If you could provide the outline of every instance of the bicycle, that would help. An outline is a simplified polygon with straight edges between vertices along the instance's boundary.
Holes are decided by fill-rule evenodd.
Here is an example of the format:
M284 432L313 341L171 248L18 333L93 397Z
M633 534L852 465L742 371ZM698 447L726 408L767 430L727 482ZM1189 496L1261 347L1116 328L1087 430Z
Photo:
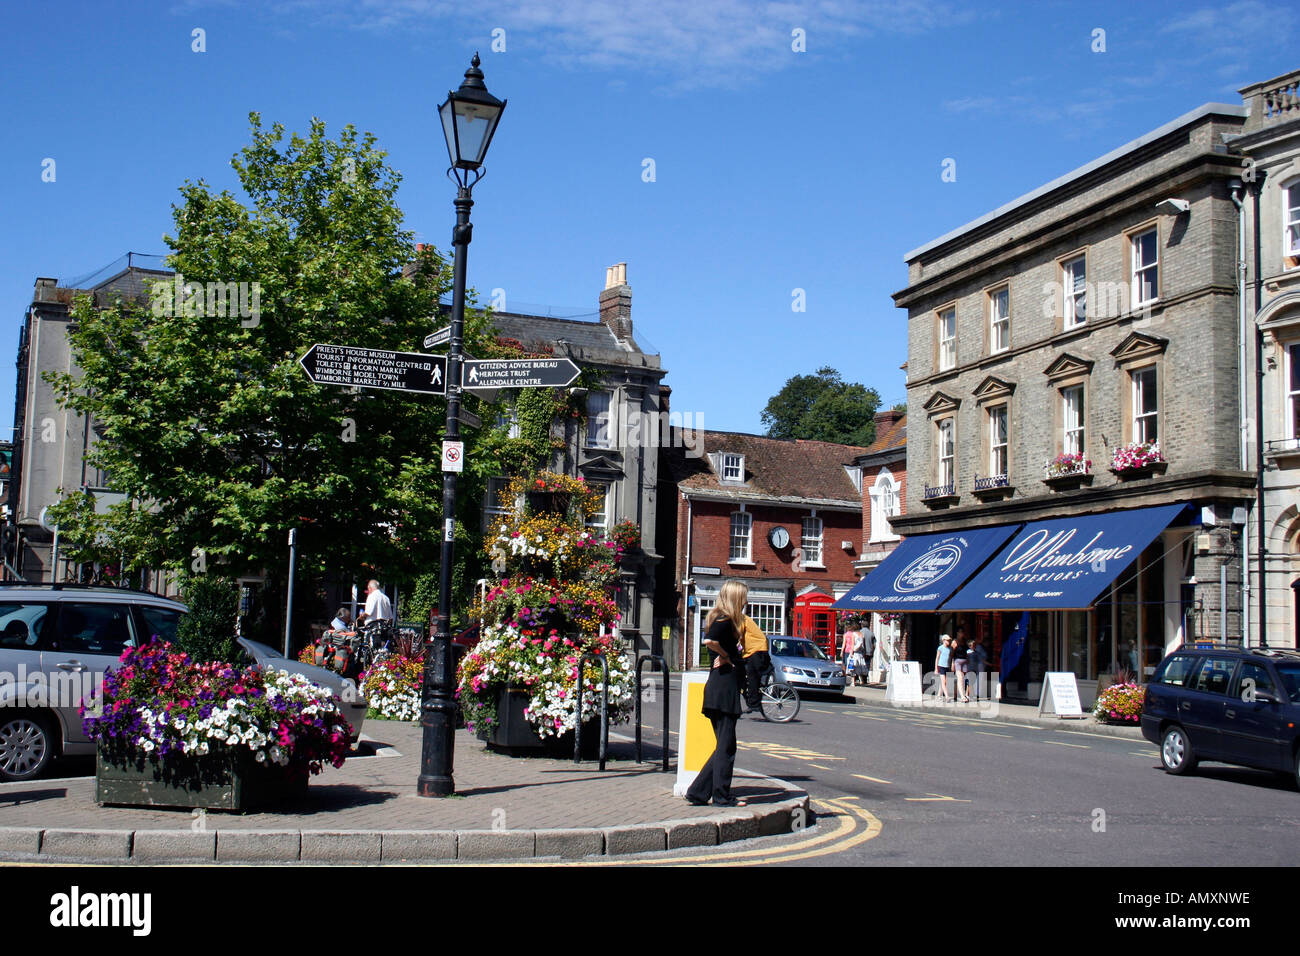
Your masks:
M765 719L775 722L788 722L798 715L801 701L797 691L791 685L775 680L775 668L770 666L762 675L760 683L760 694L759 707Z

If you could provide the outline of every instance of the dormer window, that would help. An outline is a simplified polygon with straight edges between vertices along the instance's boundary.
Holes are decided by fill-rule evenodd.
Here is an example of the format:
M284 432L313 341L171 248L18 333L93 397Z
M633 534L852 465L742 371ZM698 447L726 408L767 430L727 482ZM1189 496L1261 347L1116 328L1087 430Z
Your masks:
M722 453L721 480L725 482L742 482L744 478L744 456L739 454Z

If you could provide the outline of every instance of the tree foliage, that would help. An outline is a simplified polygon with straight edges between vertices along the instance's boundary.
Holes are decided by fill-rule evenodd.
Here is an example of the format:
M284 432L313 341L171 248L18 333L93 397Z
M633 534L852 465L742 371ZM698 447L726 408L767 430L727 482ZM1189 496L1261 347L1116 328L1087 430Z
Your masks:
M306 573L370 567L380 577L400 578L439 559L442 479L439 451L445 407L441 399L404 392L348 389L310 383L297 361L315 342L413 351L439 320L439 297L450 289L451 267L429 246L418 253L394 198L401 177L386 164L372 137L346 126L334 140L315 119L307 136L286 137L280 123L267 128L251 113L251 143L231 160L248 202L199 182L185 182L173 211L170 264L189 283L258 283L261 313L254 318L213 314L189 301L168 302L157 288L150 303L125 302L100 310L86 297L75 303L70 337L81 377L50 376L65 403L92 417L98 439L90 456L126 500L100 515L81 494L72 494L52 511L77 559L123 556L126 564L200 571L213 564L229 577L285 564L288 529L299 529L299 567ZM497 354L484 312L466 314L466 350L483 357Z
M871 443L875 436L874 416L881 402L878 392L861 384L844 382L836 369L827 366L818 369L814 375L797 375L789 379L781 390L769 400L761 415L769 437L789 439L805 439L865 446Z

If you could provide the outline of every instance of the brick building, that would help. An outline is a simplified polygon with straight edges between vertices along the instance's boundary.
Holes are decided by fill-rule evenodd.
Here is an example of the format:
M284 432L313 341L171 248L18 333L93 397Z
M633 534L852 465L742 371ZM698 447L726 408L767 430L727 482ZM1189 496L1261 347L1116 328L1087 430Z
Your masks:
M812 441L775 439L741 433L700 431L691 448L680 442L666 451L662 469L665 492L676 496L674 575L670 585L661 574L661 613L675 639L673 654L679 667L696 667L705 661L700 645L701 625L726 578L743 578L750 588L748 612L767 634L793 634L793 609L817 593L833 599L847 593L857 578L854 570L863 528L861 470L852 462L868 450L862 447Z
M892 529L891 520L902 514L907 491L907 417L905 413L891 410L877 413L875 417L875 441L851 463L858 470L862 511L861 545L858 558L852 565L859 576L864 577L877 567L897 546L902 537ZM876 662L881 664L892 658L901 630L899 615L873 611L869 616L869 625L882 645L882 652Z
M989 527L1006 531L989 566L1012 584L950 592L936 612L909 615L915 659L932 660L938 633L963 624L970 635L983 634L996 654L1018 626L1027 637L1013 673L1002 675L1012 693L1036 699L1045 671L1073 671L1086 704L1101 681L1127 669L1148 676L1169 648L1193 636L1241 633L1242 521L1253 499L1254 475L1241 464L1242 346L1235 267L1237 214L1231 189L1242 163L1229 153L1224 138L1240 132L1248 111L1239 105L1207 104L907 254L908 286L893 298L909 316L907 506L891 527L906 536L966 534ZM1099 560L1065 553L1063 543L1117 539L1167 512L1150 510L1173 502L1184 506L1142 541L1134 538ZM1050 573L1022 574L1024 535L1058 535L1063 548L1040 552Z

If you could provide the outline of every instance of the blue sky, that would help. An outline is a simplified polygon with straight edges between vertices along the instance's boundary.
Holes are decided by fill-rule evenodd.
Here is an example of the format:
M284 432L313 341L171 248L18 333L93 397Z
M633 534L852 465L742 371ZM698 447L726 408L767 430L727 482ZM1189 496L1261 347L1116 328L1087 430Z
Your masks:
M404 179L398 197L411 230L446 251L454 215L437 107L479 50L489 90L509 101L475 197L468 280L483 294L503 288L508 309L594 313L607 266L626 260L637 337L662 355L675 409L701 414L707 428L759 432L761 409L788 377L828 364L879 391L887 404L903 400L907 321L889 297L907 283L902 254L1206 102L1240 103L1237 88L1300 67L1292 9L1274 3L1024 3L670 0L629 6L585 0L449 3L434 0L269 0L259 3L63 3L11 6L0 43L0 136L0 356L15 356L19 327L37 275L75 279L131 251L162 254L178 187L188 178L236 189L229 158L248 141L248 111L301 132L319 115L333 134L346 123L373 132ZM14 363L0 359L0 435L10 436ZM41 181L44 160L54 159L55 182ZM807 311L792 311L795 290L803 290ZM940 177L947 159L955 160L955 182ZM193 52L195 29L204 30L205 52Z

